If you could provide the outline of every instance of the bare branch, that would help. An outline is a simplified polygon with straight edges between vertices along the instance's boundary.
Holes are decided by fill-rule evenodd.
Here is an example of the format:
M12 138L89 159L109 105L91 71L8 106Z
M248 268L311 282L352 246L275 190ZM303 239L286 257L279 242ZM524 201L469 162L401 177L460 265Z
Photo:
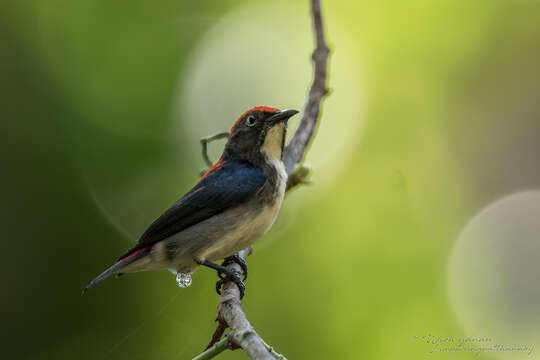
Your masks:
M275 354L280 355L276 353L272 353L271 349L261 338L255 331L248 320L242 308L242 304L240 300L240 291L234 282L229 282L224 284L222 293L218 307L218 318L227 324L232 329L228 336L230 342L243 349L251 359L275 360L277 358ZM251 252L251 247L238 253L238 254L244 261ZM233 270L240 273L241 269L238 264L234 263L229 265L229 269ZM285 359L282 355L280 359Z
M311 10L315 42L315 49L312 55L314 66L314 78L305 103L301 120L293 136L284 151L283 158L289 179L287 186L287 190L301 183L308 182L309 168L301 163L307 148L313 136L320 113L320 106L322 99L329 93L326 86L327 78L327 59L330 51L325 41L321 12L320 0L311 0ZM223 289L217 311L219 324L211 339L206 351L193 360L210 359L227 348L241 347L252 360L287 360L284 356L278 353L257 334L248 320L242 308L239 289L234 282L228 282L223 285ZM203 145L203 156L208 164L209 160L207 154L206 143L213 139L207 138ZM251 253L251 247L237 254L245 260ZM241 273L241 267L234 262L227 266L231 270ZM231 330L221 341L220 339L228 325Z
M194 358L191 360L206 360L214 358L216 356L228 348L230 348L230 345L227 337L223 338L223 339L212 346L208 348L202 353L198 355Z
M205 162L208 167L211 167L213 164L212 160L209 158L208 149L208 143L209 143L216 140L227 138L230 136L230 132L222 132L203 138L200 140L202 148L202 155Z
M242 308L242 304L240 298L240 291L234 282L226 282L223 287L221 296L217 311L219 324L206 350L192 360L210 359L217 355L227 348L233 349L242 348L250 358L260 360L286 360L286 358L277 352L263 340L255 331L248 320ZM237 254L244 260L251 254L251 248L247 248ZM241 273L241 268L237 263L233 263L227 266L231 270ZM232 330L220 340L227 325Z
M219 342L228 326L223 320L217 319L215 320L219 323L211 338L205 350L207 350L217 343Z
M329 49L325 41L324 31L321 13L320 0L311 0L311 8L313 20L313 26L315 41L315 49L312 55L312 59L314 64L314 78L304 106L303 114L297 129L286 148L283 158L289 178L293 173L295 165L301 162L315 130L320 111L320 105L323 98L328 94L328 90L326 86L327 78L327 60L329 53ZM288 188L295 185L290 182Z

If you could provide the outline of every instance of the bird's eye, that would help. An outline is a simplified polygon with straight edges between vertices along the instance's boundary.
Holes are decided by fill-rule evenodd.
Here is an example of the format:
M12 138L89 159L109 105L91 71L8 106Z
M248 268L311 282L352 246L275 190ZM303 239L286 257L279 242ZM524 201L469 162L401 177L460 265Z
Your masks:
M254 115L251 114L247 116L246 121L246 125L250 127L255 125L256 121L255 115Z

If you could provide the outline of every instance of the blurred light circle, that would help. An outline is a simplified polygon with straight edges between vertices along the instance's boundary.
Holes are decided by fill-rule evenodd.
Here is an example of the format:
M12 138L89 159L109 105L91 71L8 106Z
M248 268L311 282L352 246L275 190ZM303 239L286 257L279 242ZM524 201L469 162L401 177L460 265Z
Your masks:
M312 71L310 56L313 50L310 18L308 8L284 4L249 4L233 11L219 20L198 40L182 71L183 75L172 113L170 129L176 144L183 150L173 151L170 158L157 160L152 168L138 173L118 183L113 183L85 171L83 175L92 199L107 219L131 241L137 238L160 213L188 190L185 184L185 178L196 177L201 168L184 169L177 166L176 156L187 149L195 164L204 166L201 154L200 138L222 131L228 131L237 117L247 109L259 105L300 109L311 83ZM306 162L314 166L313 178L319 189L352 159L354 143L358 141L362 128L363 98L361 90L360 62L355 52L358 45L337 25L337 20L327 24L332 27L330 43L334 50L329 63L329 86L335 90L324 102L322 119L314 144L310 150ZM287 216L280 216L276 227L284 231L291 223L298 204L289 202L282 210ZM220 156L224 142L218 142L209 146L213 160ZM289 122L289 135L295 130L299 115ZM298 192L298 196L313 196L317 191Z
M177 135L193 149L194 159L200 161L199 138L222 131L228 131L239 115L253 106L266 105L275 107L301 109L312 79L312 68L310 57L313 47L310 18L308 8L283 3L262 5L250 3L226 15L218 22L198 41L186 68L184 80L180 87L179 102L175 116L183 119ZM331 55L329 74L329 86L335 90L325 101L323 107L323 117L314 143L305 162L312 164L314 169L313 177L317 184L334 176L339 168L351 160L352 147L357 140L362 129L363 96L360 88L361 78L359 72L360 62L355 53L356 44L348 38L348 34L335 27L338 23L333 21L330 42L335 51ZM211 153L214 160L221 155L223 142L211 146ZM299 115L289 122L289 137L295 129Z
M454 247L449 263L448 274L449 295L454 312L467 335L473 337L487 337L493 339L492 344L501 344L509 346L529 346L540 345L540 191L526 191L510 195L499 200L486 207L471 220L462 232ZM485 354L505 359L520 359L529 358L526 353L518 351L498 351Z

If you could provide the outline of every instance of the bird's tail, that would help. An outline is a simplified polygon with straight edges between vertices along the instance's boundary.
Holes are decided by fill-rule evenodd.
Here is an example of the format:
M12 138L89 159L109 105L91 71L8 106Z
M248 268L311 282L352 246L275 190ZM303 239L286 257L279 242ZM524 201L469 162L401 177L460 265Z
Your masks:
M126 257L119 260L113 265L107 269L102 273L90 282L83 290L83 294L89 289L126 266L145 256L149 254L151 250L151 246L139 250L133 253Z

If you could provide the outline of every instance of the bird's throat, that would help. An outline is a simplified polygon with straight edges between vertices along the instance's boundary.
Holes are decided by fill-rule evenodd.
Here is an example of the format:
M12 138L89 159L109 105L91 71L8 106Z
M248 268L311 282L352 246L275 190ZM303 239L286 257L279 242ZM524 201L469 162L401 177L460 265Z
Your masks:
M261 152L267 159L271 161L276 160L281 161L281 157L283 148L285 132L285 123L282 122L275 125L268 130L261 148Z

